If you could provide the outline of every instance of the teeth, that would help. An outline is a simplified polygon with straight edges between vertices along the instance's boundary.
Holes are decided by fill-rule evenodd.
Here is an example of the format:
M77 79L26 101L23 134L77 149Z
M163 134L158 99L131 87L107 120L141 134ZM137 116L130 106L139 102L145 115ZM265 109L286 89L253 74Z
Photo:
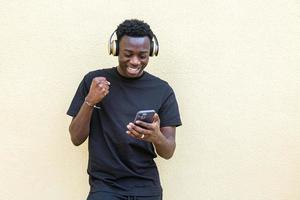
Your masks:
M136 72L139 71L140 68L136 68L128 67L128 70L132 72Z

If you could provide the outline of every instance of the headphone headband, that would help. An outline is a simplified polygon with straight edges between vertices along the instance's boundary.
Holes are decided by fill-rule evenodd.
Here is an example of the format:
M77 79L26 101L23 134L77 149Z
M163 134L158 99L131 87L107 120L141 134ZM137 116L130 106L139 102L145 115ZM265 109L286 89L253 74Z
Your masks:
M118 30L115 30L111 35L109 39L108 46L108 51L109 55L118 56L119 50L119 41L117 40L112 40L113 36L116 32ZM150 56L157 56L159 51L159 44L157 38L155 34L153 34L153 37L151 41L150 42Z

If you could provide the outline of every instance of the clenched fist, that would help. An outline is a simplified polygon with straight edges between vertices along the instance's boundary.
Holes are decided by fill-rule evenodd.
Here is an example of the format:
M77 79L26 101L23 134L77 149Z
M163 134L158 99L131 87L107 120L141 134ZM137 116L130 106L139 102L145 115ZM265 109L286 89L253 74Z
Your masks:
M92 81L88 95L87 95L85 100L89 102L90 104L94 105L101 101L109 92L109 88L110 82L107 81L105 77L94 77Z

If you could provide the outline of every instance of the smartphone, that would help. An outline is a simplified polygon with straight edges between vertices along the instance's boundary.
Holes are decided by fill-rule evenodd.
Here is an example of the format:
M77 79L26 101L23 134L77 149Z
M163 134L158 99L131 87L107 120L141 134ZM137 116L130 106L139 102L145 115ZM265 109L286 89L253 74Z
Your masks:
M134 124L137 120L142 121L149 123L152 123L153 121L153 117L155 113L155 110L141 110L137 112L135 117L134 122Z

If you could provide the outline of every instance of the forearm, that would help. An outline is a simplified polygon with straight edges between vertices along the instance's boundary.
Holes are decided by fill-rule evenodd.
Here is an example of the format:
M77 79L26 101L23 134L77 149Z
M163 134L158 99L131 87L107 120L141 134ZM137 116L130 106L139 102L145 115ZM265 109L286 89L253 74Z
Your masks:
M73 119L69 127L69 131L71 136L71 140L73 144L77 146L83 143L87 138L89 134L90 126L90 122L92 114L93 108L85 103L83 103L78 113Z
M159 134L159 136L155 142L153 143L155 147L156 151L158 155L165 159L169 159L173 156L176 146L175 140L172 136L168 137L164 136L163 134Z

